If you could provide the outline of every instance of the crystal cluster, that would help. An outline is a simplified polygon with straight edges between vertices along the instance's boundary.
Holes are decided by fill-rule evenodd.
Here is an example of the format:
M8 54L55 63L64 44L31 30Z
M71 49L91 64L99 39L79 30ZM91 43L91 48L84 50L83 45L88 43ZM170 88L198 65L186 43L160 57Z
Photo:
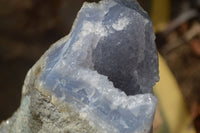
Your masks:
M80 11L69 35L52 45L28 73L23 87L23 91L22 106L25 106L23 103L27 103L28 108L27 115L23 117L30 117L34 119L32 111L35 107L29 108L34 103L36 107L38 103L33 100L36 95L33 90L36 90L57 110L63 114L70 114L70 122L81 120L78 123L84 123L80 129L75 131L74 127L63 128L57 130L75 132L119 133L150 133L155 110L157 105L157 100L152 93L152 88L158 80L158 66L157 53L154 42L155 37L153 31L152 24L147 14L139 5L135 0L103 0L98 3L85 3ZM20 113L24 112L21 106L19 109L7 123L24 122L19 118ZM8 132L10 124L4 123L0 127L0 131ZM44 122L45 111L38 113L36 112L37 116L43 124ZM33 131L33 125L29 124L27 131ZM42 125L38 132L42 130L45 132L45 126ZM93 130L86 129L89 128Z

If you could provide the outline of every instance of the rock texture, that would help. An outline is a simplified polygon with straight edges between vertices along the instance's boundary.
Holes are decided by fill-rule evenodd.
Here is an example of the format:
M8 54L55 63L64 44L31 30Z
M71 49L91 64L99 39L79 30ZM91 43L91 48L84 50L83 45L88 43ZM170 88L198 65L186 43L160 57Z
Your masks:
M154 42L154 35L151 21L146 13L135 0L104 0L98 3L85 3L81 9L73 26L70 34L51 46L35 65L30 69L26 77L23 88L21 105L17 112L9 119L1 124L0 131L4 133L11 132L23 133L32 132L36 133L39 132L43 133L50 132L95 133L150 133L155 110L157 105L157 100L152 93L152 88L158 79L158 66L157 53Z

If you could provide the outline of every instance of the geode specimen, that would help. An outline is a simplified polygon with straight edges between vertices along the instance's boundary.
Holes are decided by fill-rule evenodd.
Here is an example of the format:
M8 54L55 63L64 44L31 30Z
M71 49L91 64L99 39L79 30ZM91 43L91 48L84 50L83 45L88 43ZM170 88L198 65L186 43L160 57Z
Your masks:
M4 133L9 132L26 133L30 132L37 133L65 133L67 132L74 133L150 133L155 110L157 105L157 100L152 93L152 88L158 79L158 66L157 53L154 42L154 35L151 22L147 14L139 5L135 0L104 0L98 3L85 3L81 9L75 22L70 34L51 46L41 58L29 71L26 77L23 89L23 93L21 105L17 112L9 119L1 124L0 131Z

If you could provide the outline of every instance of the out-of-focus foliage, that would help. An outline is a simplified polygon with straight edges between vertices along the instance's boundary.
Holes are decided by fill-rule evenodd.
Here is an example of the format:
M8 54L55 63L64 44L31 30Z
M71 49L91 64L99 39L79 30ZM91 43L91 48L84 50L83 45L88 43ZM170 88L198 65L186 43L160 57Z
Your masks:
M199 102L200 92L200 78L199 74L200 68L200 60L199 56L200 46L200 25L199 18L200 0L181 0L177 1L169 0L152 0L152 9L150 12L154 24L154 28L157 34L157 45L159 51L167 62L166 65L160 55L160 76L161 80L158 84L155 90L160 102L158 112L156 118L159 124L161 128L161 132L170 132L174 133L191 132L191 126L193 121L198 132L199 132L200 114L200 106ZM172 72L172 74L167 66L168 64Z
M192 122L187 111L183 96L182 95L176 80L165 62L163 58L159 55L159 66L160 76L160 80L155 87L154 92L158 98L159 100L159 106L158 110L161 112L160 117L162 117L160 121L160 127L156 127L157 132L160 133L166 132L167 133L195 133L195 131L192 125ZM157 123L156 120L158 119L155 119L155 124Z

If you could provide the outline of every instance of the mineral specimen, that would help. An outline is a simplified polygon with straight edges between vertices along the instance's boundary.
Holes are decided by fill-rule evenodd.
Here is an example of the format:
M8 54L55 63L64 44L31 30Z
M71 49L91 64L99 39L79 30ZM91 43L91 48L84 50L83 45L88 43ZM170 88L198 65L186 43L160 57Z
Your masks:
M29 71L26 77L22 93L23 95L21 105L17 112L9 119L1 124L0 128L0 132L17 132L21 133L36 132L44 133L49 132L55 133L60 132L85 133L150 133L155 110L157 105L157 100L152 93L152 88L158 79L158 68L157 53L154 42L154 35L151 22L147 14L139 5L135 0L103 0L98 3L84 3L78 15L70 34L51 46L51 47Z

